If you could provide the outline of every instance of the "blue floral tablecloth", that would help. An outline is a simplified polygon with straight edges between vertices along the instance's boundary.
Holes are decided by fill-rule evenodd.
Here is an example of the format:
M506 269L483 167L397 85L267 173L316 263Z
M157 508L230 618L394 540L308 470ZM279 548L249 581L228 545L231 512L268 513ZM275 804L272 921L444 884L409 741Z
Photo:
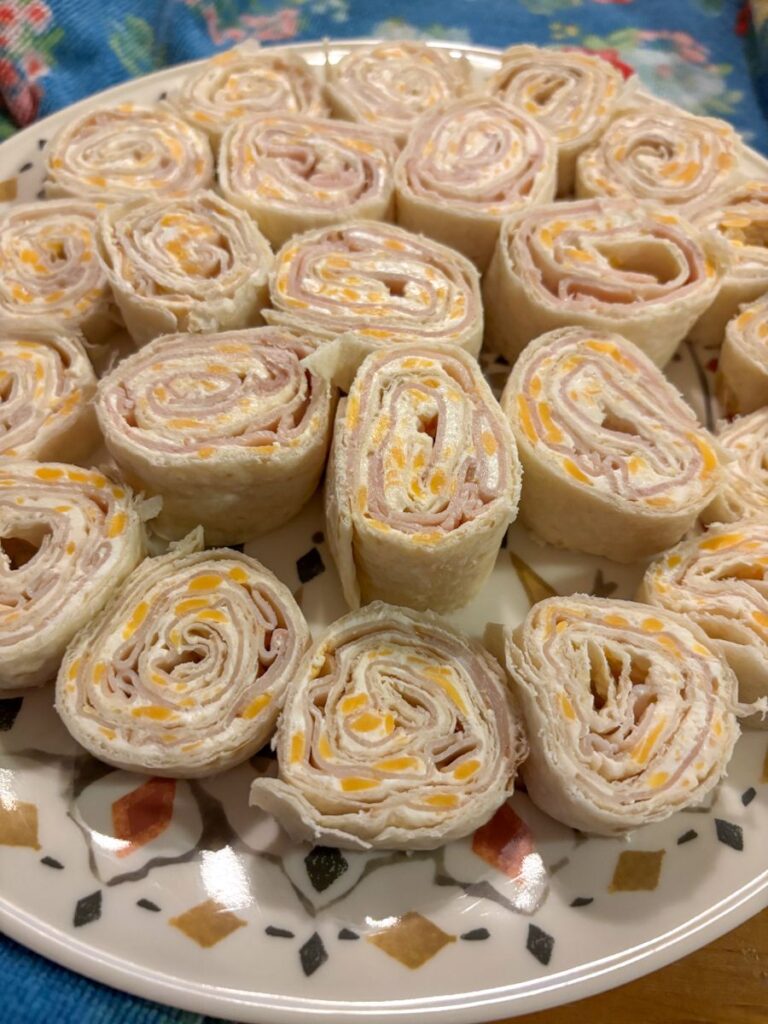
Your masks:
M634 70L652 91L698 113L716 115L731 121L758 150L768 151L768 0L423 0L216 0L0 0L0 140L33 121L97 90L168 65L207 55L253 37L267 44L332 37L434 38L499 46L519 41L566 44L599 52L629 75ZM167 1009L94 984L42 959L0 935L0 1023L5 1024L173 1024L195 1024L206 1019L197 1014ZM0 888L13 882L0 878Z

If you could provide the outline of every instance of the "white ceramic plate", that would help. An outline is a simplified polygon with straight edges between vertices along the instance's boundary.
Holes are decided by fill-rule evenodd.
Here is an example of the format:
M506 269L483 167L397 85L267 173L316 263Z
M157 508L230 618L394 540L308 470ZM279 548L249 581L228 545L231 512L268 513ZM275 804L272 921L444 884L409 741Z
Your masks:
M519 793L487 833L429 853L349 853L291 845L270 819L246 807L249 780L271 764L263 757L206 782L151 781L103 766L78 749L57 720L49 688L22 699L0 700L0 924L9 935L68 967L130 992L200 1012L266 1024L326 1017L371 1023L428 1012L446 1023L473 1022L531 1011L590 995L655 969L714 939L766 905L768 894L765 837L768 832L768 735L754 732L741 737L729 773L709 806L637 831L629 840L587 838L543 816ZM533 600L552 592L631 596L642 571L546 548L514 525L487 587L453 622L479 636L488 620L517 623ZM247 548L293 588L313 628L330 622L345 610L324 539L321 506L316 499L292 524ZM41 146L69 118L107 100L157 101L186 71L176 67L110 90L42 121L0 146L0 194L31 200L41 187ZM669 373L707 423L715 413L709 395L709 357L683 346ZM357 42L296 48L315 64L337 59ZM466 55L482 73L496 66L493 50L447 46ZM488 365L490 380L503 383L506 367Z

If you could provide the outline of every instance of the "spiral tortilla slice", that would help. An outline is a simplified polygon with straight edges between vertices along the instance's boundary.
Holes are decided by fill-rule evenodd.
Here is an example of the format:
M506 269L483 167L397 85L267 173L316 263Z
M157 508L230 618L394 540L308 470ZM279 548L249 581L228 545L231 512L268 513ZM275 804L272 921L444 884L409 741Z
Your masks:
M448 51L415 41L395 41L380 43L369 48L354 50L334 65L328 65L326 72L326 96L334 116L368 125L396 140L399 145L404 144L415 122L422 114L444 102L468 92L472 85L472 69L467 59L452 57Z
M219 179L222 192L229 201L247 211L273 245L280 246L294 234L326 225L364 218L375 220L391 220L394 213L394 188L393 173L398 151L394 141L373 129L359 125L300 114L263 114L243 119L229 128L223 140L219 156Z
M600 56L573 51L519 45L508 48L501 56L501 66L490 78L486 87L491 94L506 104L520 110L537 121L552 134L558 146L558 195L568 195L572 190L577 156L587 147L596 142L607 125L624 90L624 84L620 72Z
M595 145L579 156L576 173L576 194L581 197L600 196L647 199L662 205L681 206L709 196L743 178L740 166L743 155L743 145L732 126L720 120L691 115L670 106L652 105L623 112L612 121Z
M274 815L293 838L347 848L431 849L469 833L487 821L512 790L516 770L526 751L525 737L499 668L484 648L435 617L377 603L339 619L312 646L288 691L276 738L280 778L255 780L250 802Z
M346 334L354 335L353 344L334 346L327 355L339 384L346 389L363 357L370 352L417 339L454 345L477 356L483 340L483 313L477 269L464 256L445 246L391 225L361 219L350 224L306 233L290 240L278 253L270 280L271 308L263 313L267 322L294 328L322 339L334 339Z
M552 817L584 832L616 836L700 802L722 778L740 732L737 720L737 678L700 627L674 613L640 603L578 596L549 598L535 605L518 629L506 631L506 664L523 708L531 751L522 773L530 798Z
M376 598L421 609L447 611L462 606L474 596L492 570L504 533L517 512L521 474L515 444L507 423L474 358L459 350L416 343L372 354L363 363L337 415L326 487L326 518L328 537L347 601L353 607Z
M322 93L322 86L305 60L295 53L264 50L252 44L246 43L211 58L188 75L170 101L176 110L189 122L207 133L214 148L218 147L222 136L229 126L246 117L259 114L285 114L296 113L319 117L329 112Z
M581 325L591 331L617 331L643 350L657 365L664 366L698 317L709 307L717 295L722 276L720 249L709 233L696 229L675 211L640 201L600 198L538 206L505 221L483 288L486 319L486 345L513 362L527 343L544 332L560 327Z
M746 704L768 698L768 522L754 519L713 526L703 535L682 542L649 567L639 590L638 599L682 614L704 630L710 638L712 646L725 657L738 678L740 700ZM747 724L768 727L768 720L755 715Z
M719 491L702 515L702 522L731 522L742 519L768 516L768 408L762 408L748 415L737 417L732 423L719 423L717 431L717 441L723 453L723 478Z
M718 395L728 415L750 413L768 405L768 297L765 297L745 307L727 323L724 342L720 352L718 370Z
M756 300L768 291L768 181L751 181L736 185L711 197L707 197L688 208L688 216L700 230L712 233L718 238L725 253L723 282L716 299L690 331L691 339L705 346L716 347L722 344L727 322L737 314L742 304Z
M98 612L145 553L141 509L129 490L98 472L64 464L20 461L0 463L0 691L42 685L54 677L66 647L76 632Z
M237 209L209 190L179 199L142 202L108 208L101 214L99 227L102 250L112 288L128 331L139 346L162 334L186 331L191 333L243 327L263 322L260 312L267 301L267 278L273 264L273 251L254 223Z
M490 262L503 218L520 209L554 199L556 171L556 145L549 133L529 117L488 97L472 97L452 102L424 115L415 125L400 158L395 173L398 223L411 230L419 231L462 252L483 271Z
M257 751L271 736L286 686L293 677L310 640L307 625L288 588L255 560L233 549L202 550L202 531L197 530L166 555L145 560L130 576L102 612L74 638L61 665L56 684L56 708L68 730L93 756L123 769L173 777L194 777L211 774L242 762Z
M132 103L123 103L114 107L100 107L72 120L51 140L46 149L46 196L53 197L71 196L89 200L125 202L149 196L167 199L178 198L210 185L213 180L213 159L207 137L167 109L136 106Z
M16 317L33 326L42 318L55 320L63 330L80 330L89 342L99 343L116 329L116 316L112 309L111 296L104 270L98 258L96 238L97 205L73 199L10 205L0 217L0 314Z
M543 539L554 544L626 562L648 557L678 541L717 493L722 477L715 440L698 424L694 413L655 365L634 346L618 335L592 332L576 327L553 331L530 343L518 360L508 380L501 401L519 448L525 481L520 508L521 520Z
M54 460L66 458L76 462L88 456L99 442L99 433L92 405L97 383L94 372L81 342L75 335L62 332L57 323L41 321L35 330L24 321L0 319L0 459Z
M246 331L161 337L120 363L99 384L97 411L106 444L116 462L138 489L163 498L163 508L152 527L164 537L181 538L199 523L204 527L207 543L241 543L283 524L296 514L316 488L325 463L334 409L333 388L300 363L316 349L316 341L281 328L266 327Z

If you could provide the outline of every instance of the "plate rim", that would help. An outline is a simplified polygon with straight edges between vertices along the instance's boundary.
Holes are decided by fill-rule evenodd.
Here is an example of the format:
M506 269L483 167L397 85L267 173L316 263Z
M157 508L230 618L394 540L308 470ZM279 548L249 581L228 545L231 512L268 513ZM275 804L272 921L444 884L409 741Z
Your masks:
M32 951L76 973L129 994L181 1009L256 1024L298 1024L300 1014L314 1019L336 1016L351 1024L389 1024L407 1014L431 1014L446 1024L473 1024L539 1011L581 1000L639 978L668 965L706 945L768 907L768 868L735 891L666 933L598 961L523 982L476 991L401 1000L342 1002L229 988L199 982L192 986L181 978L128 961L82 941L17 906L0 894L0 931ZM22 129L0 144L0 153L45 135L47 126L65 116L74 116L101 103L119 99L144 86L175 80L184 72L206 63L209 57L180 63L102 89ZM264 46L263 50L290 50L304 55L330 50L359 50L387 40L368 38L330 39ZM457 55L498 60L503 49L453 41L423 39L432 48L455 51ZM768 168L768 158L745 144L745 148Z
M203 1013L249 1024L296 1024L299 1013L314 1019L334 1015L348 1022L363 1021L367 1024L389 1024L407 1014L435 1014L446 1024L475 1024L552 1008L581 1000L642 977L672 963L706 945L768 907L768 868L724 899L662 935L599 961L526 982L468 993L390 1001L344 1002L252 992L199 983L193 987L182 979L129 962L83 942L26 912L0 896L0 928L6 935L63 967L129 994L193 1012ZM578 986L578 995L564 1001L560 996L571 986ZM671 958L665 955L668 950L675 950Z

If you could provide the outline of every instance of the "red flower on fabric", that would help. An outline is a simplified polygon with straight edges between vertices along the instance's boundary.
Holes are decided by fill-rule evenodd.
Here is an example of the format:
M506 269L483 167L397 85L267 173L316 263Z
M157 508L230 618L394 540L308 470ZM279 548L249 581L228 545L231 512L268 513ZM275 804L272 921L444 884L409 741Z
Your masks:
M746 36L752 24L752 14L750 0L745 0L741 7L737 13L734 28L735 35L742 36Z
M28 4L23 10L23 16L36 34L40 33L47 27L51 20L52 14L48 5L40 0L35 0L35 2Z
M14 5L8 4L0 4L0 24L4 29L9 30L13 29L17 23L19 18L19 11Z
M14 86L18 81L19 76L15 68L11 62L4 59L0 59L0 86Z

